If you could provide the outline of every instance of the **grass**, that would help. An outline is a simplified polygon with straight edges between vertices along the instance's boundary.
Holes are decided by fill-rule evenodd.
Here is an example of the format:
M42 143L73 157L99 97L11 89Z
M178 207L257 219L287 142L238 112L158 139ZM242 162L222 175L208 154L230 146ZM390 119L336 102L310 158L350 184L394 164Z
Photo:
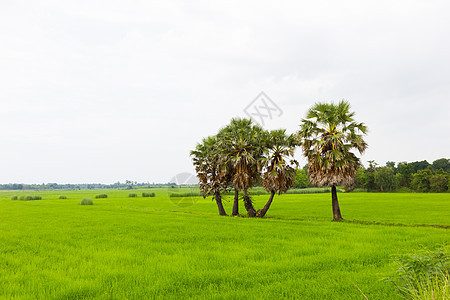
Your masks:
M449 283L450 263L450 246L444 246L433 251L428 249L422 249L409 254L398 255L393 258L396 268L394 275L386 280L393 283L402 295L408 299L450 299Z
M369 299L401 299L394 285L383 280L392 271L393 263L390 259L393 255L449 242L449 230L444 228L422 227L417 225L450 225L450 194L398 194L338 193L342 212L348 222L331 222L331 194L277 195L265 219L218 217L216 204L209 198L196 197L191 206L177 206L166 190L153 190L157 196L149 198L128 198L128 192L109 190L107 198L86 209L78 204L82 198L95 196L97 191L65 191L67 199L59 200L57 192L40 192L45 200L37 201L11 201L11 196L20 193L0 192L0 298L67 299L91 298L106 299L177 298L232 298L269 299L288 298L311 299L364 299L356 284ZM267 195L254 195L255 206L260 209L268 199ZM225 208L230 214L233 196L226 196ZM244 212L243 204L239 209Z

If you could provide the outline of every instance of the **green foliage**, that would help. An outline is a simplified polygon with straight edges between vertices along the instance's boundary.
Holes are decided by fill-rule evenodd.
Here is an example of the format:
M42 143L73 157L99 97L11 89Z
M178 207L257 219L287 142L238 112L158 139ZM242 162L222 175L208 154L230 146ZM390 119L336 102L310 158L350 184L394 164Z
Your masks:
M301 168L297 168L294 180L294 188L305 188L312 187L312 185L310 182L309 177L305 168L299 169Z
M450 172L450 159L443 158L435 160L432 164L432 166L434 170L439 170L441 169L446 172Z
M421 161L418 161L410 163L414 169L414 172L418 172L419 170L423 170L429 167L431 165L425 160Z
M357 173L355 177L355 188L364 188L371 192L384 191L392 191L406 192L410 191L421 192L445 192L449 190L450 180L449 182L450 174L444 170L448 159L440 159L435 161L433 167L425 161L410 163L404 162L400 162L395 170L392 167L392 163L388 161L389 167L378 167L374 161L369 161L369 168L365 169L361 168ZM415 168L419 169L415 174ZM424 170L420 168L427 166ZM440 167L438 170L434 167Z
M399 292L405 297L409 299L449 299L450 295L448 288L450 267L450 255L449 246L445 246L433 251L426 249L403 255L397 255L392 260L396 267L395 275L387 280L394 283Z
M42 197L37 195L23 195L18 197L18 200L27 201L38 200L42 200Z
M18 196L11 196L11 200L18 200Z
M90 198L83 198L80 203L80 205L93 205L93 200Z
M397 167L397 177L398 185L402 187L409 187L412 180L414 171L414 167L410 164L406 162L400 162Z
M393 169L390 167L380 167L376 169L375 176L375 180L374 180L377 190L383 192L390 192L395 191L397 186L396 180Z
M439 193L440 192L446 192L448 189L449 180L449 176L448 175L440 174L435 174L430 177L430 191Z
M173 193L169 193L169 197L198 197L200 196L200 192L196 192L192 191L191 192L187 192Z
M60 199L67 199L67 196L63 195L61 195L57 198Z
M142 195L142 197L155 197L155 193L154 192L150 193L146 192L143 192Z
M397 188L397 192L402 193L410 193L411 191L411 189L407 187L402 187L398 189Z
M99 195L95 195L95 197L96 199L101 198L106 198L109 196L106 194L97 194Z
M428 168L423 170L419 170L418 172L413 175L413 179L411 183L411 188L416 191L419 192L429 192L430 190L430 181L431 177L434 173L432 169Z
M393 168L391 169L395 170L395 162L391 161L387 161L389 162L386 162L386 167Z
M138 194L136 193L132 193L128 194L128 196L129 197L133 198L138 197Z

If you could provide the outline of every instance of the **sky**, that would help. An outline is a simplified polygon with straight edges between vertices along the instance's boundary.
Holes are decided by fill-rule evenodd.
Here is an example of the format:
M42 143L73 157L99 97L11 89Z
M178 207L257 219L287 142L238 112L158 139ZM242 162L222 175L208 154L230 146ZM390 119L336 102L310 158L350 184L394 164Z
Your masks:
M349 101L357 121L364 122L370 128L366 140L370 146L361 157L363 163L373 159L381 165L388 161L434 160L450 156L450 54L450 3L446 1L134 1L20 1L0 1L0 139L2 144L0 159L0 183L111 183L129 181L165 183L182 172L194 173L189 153L203 137L213 135L234 117L246 117L255 106L261 110L261 100L277 110L263 120L265 129L285 128L290 134L296 132L308 109L316 102ZM302 166L307 163L298 150L296 156ZM271 100L256 98L262 91Z

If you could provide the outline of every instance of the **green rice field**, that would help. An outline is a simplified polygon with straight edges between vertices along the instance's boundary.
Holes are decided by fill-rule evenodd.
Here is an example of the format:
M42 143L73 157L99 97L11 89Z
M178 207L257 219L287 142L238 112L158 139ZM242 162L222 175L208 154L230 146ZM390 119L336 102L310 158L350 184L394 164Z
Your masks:
M364 295L369 299L401 299L394 286L383 279L392 274L391 256L427 247L431 249L450 242L450 194L338 193L344 222L332 222L331 197L329 193L305 194L292 194L276 196L266 218L219 217L214 201L198 197L168 197L168 190L160 189L126 191L124 190L27 192L0 192L0 299L187 299L191 298L212 299L365 299ZM29 201L11 200L11 196L38 195L43 199ZM258 195L253 197L257 208L262 208L269 195ZM231 213L232 197L227 195L225 205L227 213ZM79 205L83 198L92 198L94 205ZM155 192L157 197L142 197L142 192ZM94 198L99 194L107 194L107 198ZM136 193L139 197L129 197L129 193ZM240 211L243 215L245 211L241 203ZM68 199L58 199L62 194Z

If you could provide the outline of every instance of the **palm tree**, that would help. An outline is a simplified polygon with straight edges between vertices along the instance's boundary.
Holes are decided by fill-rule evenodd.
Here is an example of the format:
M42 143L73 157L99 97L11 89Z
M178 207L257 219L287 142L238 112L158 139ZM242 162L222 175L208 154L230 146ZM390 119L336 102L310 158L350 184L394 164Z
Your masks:
M263 155L263 150L264 130L259 126L255 124L249 119L241 119L237 118L231 120L230 124L220 130L218 135L220 144L221 154L221 158L220 162L223 172L231 177L231 181L235 191L235 195L232 215L239 215L238 211L239 191L243 191L244 195L244 205L250 217L256 216L256 211L253 206L251 199L248 195L247 190L260 180L261 163Z
M285 130L275 130L270 132L267 145L266 156L264 163L265 172L263 176L262 184L266 191L270 192L270 197L263 209L258 210L257 215L259 217L264 217L270 207L271 204L276 193L281 194L286 192L294 183L296 170L288 164L288 159L291 158L290 162L292 166L297 164L293 157L296 144L294 135L286 135Z
M192 156L193 162L200 184L200 191L203 197L205 198L212 195L217 204L220 215L226 215L226 213L222 202L221 193L227 190L229 179L224 173L220 171L219 162L219 153L216 146L217 142L217 137L208 137L203 139L203 141L197 145L195 150L191 151L190 155Z
M350 111L350 104L342 99L337 105L333 103L316 103L307 113L306 118L302 120L301 128L298 134L299 141L302 147L305 156L308 160L308 171L311 183L320 186L328 185L332 187L332 201L333 219L336 221L342 220L342 217L339 206L336 189L337 185L342 184L347 187L352 184L356 173L361 164L359 158L350 150L357 149L361 155L365 150L368 144L363 140L363 135L367 134L367 127L362 123L355 122L353 118L355 113Z

